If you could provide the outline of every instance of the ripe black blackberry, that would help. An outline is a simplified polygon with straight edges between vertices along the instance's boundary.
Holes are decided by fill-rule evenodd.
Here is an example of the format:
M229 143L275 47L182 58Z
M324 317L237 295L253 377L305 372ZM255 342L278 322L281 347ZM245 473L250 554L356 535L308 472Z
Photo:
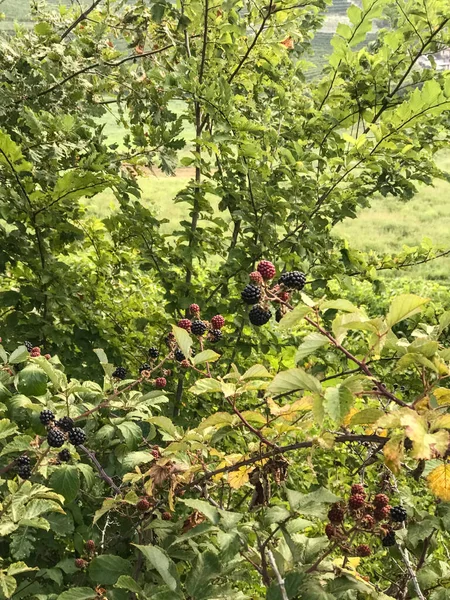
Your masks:
M126 374L127 372L125 368L120 366L113 371L112 376L113 377L122 380L126 378Z
M74 427L69 433L69 441L75 446L81 445L86 439L86 435L84 431L80 428L78 427Z
M411 439L407 437L404 440L404 447L407 452L413 448L413 443Z
M52 428L48 433L47 438L48 446L57 448L62 446L65 441L64 433L57 428Z
M382 546L387 547L394 546L396 543L395 531L390 531L382 540Z
M199 320L193 320L191 326L191 333L196 336L201 336L206 332L207 328L206 324L203 321Z
M258 305L254 305L251 309L249 313L249 319L252 324L257 326L261 326L267 323L270 319L272 315L270 311L265 309Z
M71 430L74 426L74 420L67 416L64 416L63 418L55 422L55 426L62 430L63 431L67 432Z
M261 289L253 284L249 284L241 291L241 297L243 301L247 304L251 305L256 304L260 300L261 294Z
M55 420L55 416L53 412L48 409L46 409L40 412L40 420L43 425L49 425L49 423Z
M291 272L287 272L282 274L279 280L279 283L284 285L286 288L298 290L302 290L305 285L306 281L306 277L304 273L297 271L293 271Z
M281 320L283 316L283 314L280 309L277 309L275 313L275 319L278 324Z
M140 375L143 371L149 371L151 370L151 366L147 363L143 363L139 369L139 370Z
M32 343L28 341L25 341L23 344L26 348L28 352L31 352L33 348L34 347Z
M148 349L148 354L151 359L157 359L159 355L159 352L157 348L156 347L152 347Z
M71 455L69 450L68 449L64 449L58 453L58 457L59 461L64 462L69 462L71 458Z
M179 362L181 362L185 359L185 355L184 354L181 350L177 348L174 352L174 358Z
M23 466L19 466L18 471L17 471L19 476L23 479L29 479L29 478L31 475L31 466L29 465L21 465Z
M219 341L223 336L223 334L221 330L219 329L211 329L209 333L210 341L213 343L215 343Z
M24 466L30 466L31 462L30 458L26 455L21 455L23 456L19 456L16 460L16 462L19 467Z
M405 509L403 507L399 506L395 506L391 508L390 513L390 517L393 521L401 523L402 522L406 521L407 517L407 513Z

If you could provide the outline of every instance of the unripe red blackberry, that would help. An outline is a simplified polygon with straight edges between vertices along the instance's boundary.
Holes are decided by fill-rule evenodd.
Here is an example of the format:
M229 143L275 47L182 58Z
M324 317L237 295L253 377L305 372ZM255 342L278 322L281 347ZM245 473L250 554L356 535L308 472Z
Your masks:
M297 290L299 291L302 290L306 282L306 277L304 273L297 271L293 271L291 272L287 272L282 274L279 280L280 284L282 284L287 288Z
M30 356L31 358L35 358L40 356L40 350L39 353L35 352L36 351L31 351Z
M148 349L148 354L150 358L154 359L158 358L159 354L159 352L157 348L156 347L152 347Z
M54 412L48 409L44 409L46 410L41 411L40 416L39 415L40 420L43 425L49 425L49 423L55 420L55 417Z
M32 354L33 352L36 356L40 356L41 352L40 348L38 347L33 347L31 351Z
M265 260L261 260L257 266L257 271L262 274L263 279L268 280L273 279L274 275L275 277L276 271L275 267L272 262Z
M254 283L258 285L259 285L263 282L263 278L261 274L257 271L255 271L249 274L249 276L250 280Z
M94 540L90 539L92 540L87 540L85 544L85 549L86 547L87 552L91 553L95 552L96 545L95 544Z
M284 292L280 292L278 295L278 297L281 301L286 302L290 299L290 295L288 291L287 293L286 291Z
M247 304L251 305L256 304L260 300L261 296L261 289L253 284L249 284L241 291L241 299Z
M137 502L136 507L139 512L146 512L149 510L150 506L150 502L145 498L142 498Z
M332 523L328 523L325 528L325 533L328 538L331 539L335 536L336 530L335 532L335 528Z
M407 520L407 513L405 509L401 506L395 506L390 509L390 518L395 522L399 522L399 523L403 522Z
M161 518L164 520L171 520L172 518L172 516L170 512L167 511L162 513Z
M81 558L78 558L74 560L76 568L80 569L84 569L87 566L88 562Z
M155 448L151 451L151 453L155 459L159 459L161 456L159 449Z
M191 366L189 360L185 359L182 362L181 360L180 366L184 368L189 368Z
M180 319L177 324L178 326L179 327L186 330L186 331L190 331L191 327L191 323L190 319L184 318L185 319Z
M351 488L351 494L354 495L358 494L363 495L365 496L365 492L364 487L362 484L353 484Z
M389 517L390 513L390 507L389 505L387 506L375 508L374 515L375 520L380 521L381 521Z
M193 304L190 305L189 310L190 314L194 315L198 315L200 312L200 308L198 304L193 303Z
M162 389L166 387L167 382L165 378L164 377L160 377L155 380L155 387L159 389Z
M364 495L360 494L354 494L356 495L352 495L349 499L349 506L352 510L356 510L364 506L365 504L365 499Z
M45 354L44 357L48 360L52 359L51 358L51 355L49 354Z
M224 326L225 322L224 316L220 315L215 315L211 320L211 324L214 330L215 329L220 330Z
M49 446L57 448L62 446L65 441L64 433L57 428L51 428L47 435L47 441Z
M74 446L78 446L82 444L83 444L86 439L86 434L82 429L78 427L75 427L69 431L69 440Z
M362 518L361 522L364 528L365 527L367 529L372 529L375 524L375 520L373 516L371 515L366 515Z
M345 512L341 505L339 504L334 504L330 509L328 513L328 517L331 523L335 524L339 524L343 522L345 516Z
M387 495L383 494L378 494L374 497L373 504L374 504L376 508L382 508L388 505L389 503L389 499Z
M366 544L361 544L356 547L356 555L360 557L366 557L370 556L372 552L370 547Z
M198 320L193 320L191 324L191 333L196 336L202 336L206 332L207 328L206 324L202 321L197 319Z
M382 544L384 547L388 547L393 546L396 544L396 539L395 532L391 530L382 540Z
M249 319L252 324L256 326L261 326L267 323L270 319L272 315L270 310L266 310L258 305L254 305L249 312Z

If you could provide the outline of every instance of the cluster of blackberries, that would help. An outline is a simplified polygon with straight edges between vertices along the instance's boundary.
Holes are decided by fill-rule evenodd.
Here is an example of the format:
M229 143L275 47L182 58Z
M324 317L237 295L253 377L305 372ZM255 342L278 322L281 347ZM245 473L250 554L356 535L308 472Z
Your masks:
M363 484L354 484L351 489L351 493L346 507L345 503L335 503L328 512L329 523L325 526L325 532L329 539L333 539L337 543L347 552L351 551L358 556L368 556L372 553L370 547L365 544L361 544L355 548L350 548L346 533L343 524L346 519L352 519L354 523L353 530L357 530L362 533L366 532L381 537L381 542L384 547L396 545L396 540L394 528L407 519L407 512L402 506L390 507L388 496L381 493L375 495L371 501L367 500Z
M35 358L41 356L41 349L37 346L33 346L32 342L26 341L23 344L26 348L29 353L30 353L30 357ZM50 354L45 354L45 358L49 359L51 358Z
M23 479L28 479L31 475L31 462L30 458L26 455L22 455L16 459L17 468L17 472L19 476Z
M215 315L210 322L202 320L200 317L200 307L196 304L190 304L189 311L193 318L191 319L184 318L179 320L177 324L180 328L184 329L189 332L198 337L203 337L207 332L207 338L212 344L217 342L223 337L222 329L225 324L225 318L221 315Z
M252 306L249 312L249 319L252 324L257 326L261 326L267 323L270 319L272 315L270 308L271 303L277 306L275 316L277 321L280 321L283 316L289 309L288 302L293 291L298 291L302 290L306 282L306 278L304 274L298 271L286 272L281 275L277 284L270 287L267 282L272 280L276 273L275 267L270 261L262 260L257 266L257 270L249 274L251 282L241 291L241 297L244 303Z
M41 423L49 428L47 436L47 442L50 447L59 448L65 443L67 437L70 443L76 446L83 444L86 439L86 435L83 429L74 426L74 422L70 417L66 416L57 421L53 412L48 409L46 409L40 412L40 419ZM58 456L60 460L65 461L70 460L70 453L65 454L63 450Z

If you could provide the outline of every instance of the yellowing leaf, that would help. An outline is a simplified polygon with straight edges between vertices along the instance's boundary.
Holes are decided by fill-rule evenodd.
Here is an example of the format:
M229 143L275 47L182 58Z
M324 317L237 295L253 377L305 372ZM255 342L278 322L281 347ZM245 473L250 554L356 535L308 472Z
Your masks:
M432 422L431 427L431 431L435 431L439 429L450 429L450 414L446 414L440 416Z
M369 408L359 411L353 408L345 420L343 424L347 424L347 420L350 415L349 423L351 426L356 425L367 425L375 423L384 414L382 410L377 408Z
M288 420L297 415L298 412L304 411L308 411L312 409L313 402L312 397L308 396L299 399L290 404L282 406L277 405L270 397L267 401L267 404L269 408L272 415L277 416L281 416Z
M438 404L441 405L450 404L450 389L446 388L438 388L433 391L433 392Z
M404 319L409 318L422 310L423 305L430 301L429 299L410 294L405 294L396 297L392 302L386 318L387 326L390 328L397 323Z
M242 467L235 471L228 472L228 482L231 488L235 489L239 489L249 481L249 472L255 467Z
M429 474L427 479L430 489L435 496L446 502L450 502L450 464L443 464L436 468Z
M384 445L383 452L385 459L386 464L394 473L398 473L400 470L404 447L403 442L403 436L394 436Z

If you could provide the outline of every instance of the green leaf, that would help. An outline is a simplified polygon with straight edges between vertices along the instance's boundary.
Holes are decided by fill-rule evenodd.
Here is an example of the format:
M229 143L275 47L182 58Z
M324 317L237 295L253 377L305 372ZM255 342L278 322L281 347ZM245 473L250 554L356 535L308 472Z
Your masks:
M38 570L38 567L30 567L25 563L21 561L8 565L7 574L13 576L22 573L31 571Z
M210 591L210 581L221 573L221 563L218 556L213 552L208 550L198 555L193 567L186 580L186 589L190 597L199 600L210 598L209 589Z
M46 374L42 369L35 365L29 365L19 372L18 377L17 389L22 394L29 396L40 396L45 394L47 390L47 385L48 379Z
M4 447L1 452L0 456L10 453L17 452L22 452L28 450L33 439L31 436L26 435L22 435L15 438Z
M84 587L83 588L77 587L64 592L58 596L57 600L89 600L97 598L97 593L93 589Z
M429 299L410 294L406 294L395 297L391 304L386 318L387 326L390 328L397 323L416 314L421 311L424 305L429 302Z
M206 517L216 526L219 522L220 518L220 514L218 510L207 502L205 501L193 499L180 499L180 502L182 502L187 506L196 510L203 514Z
M190 349L192 345L193 341L191 337L187 331L177 326L173 325L172 327L175 338L178 345L181 350L187 358L190 354Z
M106 354L104 350L100 348L97 348L93 350L94 352L97 356L99 360L99 361L102 365L104 364L108 364L108 359Z
M297 363L304 358L309 355L313 353L323 346L329 343L329 339L317 332L312 332L307 336L299 347L296 353L295 358L295 362Z
M278 373L268 387L267 393L273 395L301 390L306 390L320 393L322 389L319 380L305 372L302 368L296 368Z
M17 586L16 580L11 576L0 573L0 589L6 598L11 598L15 591Z
M268 525L279 523L288 519L291 513L283 506L276 505L267 509L264 515L264 522Z
M325 488L322 487L308 494L304 494L295 490L286 489L287 496L289 504L292 510L305 514L310 514L313 516L321 514L322 510L320 505L334 503L339 501L340 498Z
M71 502L77 497L80 487L79 473L76 466L68 465L61 465L51 475L49 482L51 487L58 493L64 496L66 502Z
M221 392L223 384L219 381L211 378L206 378L208 379L203 379L197 380L193 386L188 390L192 393L198 395L208 393Z
M141 545L135 545L143 554L146 559L149 563L151 567L155 569L168 587L173 591L177 590L179 586L179 576L175 565L163 550L158 547L150 545L145 546Z
M133 452L127 454L124 458L122 464L124 468L128 470L132 470L138 465L153 462L154 458L150 451L137 451Z
M255 378L257 379L262 378L271 378L273 377L267 370L263 365L257 364L249 368L241 377L242 380L250 379Z
M152 423L165 432L174 440L181 438L175 426L169 418L164 416L159 416L148 419L148 422Z
M282 329L290 329L297 325L307 314L311 312L311 308L307 306L301 304L296 306L293 310L285 314L279 323L279 327Z
M10 356L8 362L11 364L17 364L26 361L29 356L28 349L24 346L19 346Z
M323 404L325 411L335 423L340 424L348 413L354 402L354 398L350 391L344 386L329 387L325 391L325 399Z
M94 583L108 585L115 584L117 581L120 575L130 575L132 571L132 567L130 562L119 556L105 554L96 557L89 563L89 574L90 578Z
M1 419L0 422L0 439L2 439L14 434L17 430L17 425L13 423L11 423L9 419Z
M205 350L194 356L191 360L192 364L196 366L205 362L213 362L217 361L220 357L221 355L209 349L210 350Z
M122 423L117 425L117 427L120 431L124 439L127 446L130 450L137 448L143 437L141 427L140 429L139 425L131 421L126 421Z
M226 426L231 426L234 421L234 416L228 413L222 412L218 412L211 415L201 422L197 429L200 432L210 427L214 427L218 428Z
M39 529L46 531L50 531L50 524L48 520L41 517L37 517L33 518L24 518L19 521L19 526L24 527L29 527Z
M137 594L142 595L143 591L139 585L131 576L125 575L121 575L117 581L114 587L128 590Z
M375 408L367 408L369 409L364 409L353 415L350 420L350 426L357 425L369 425L374 423L385 414L381 409Z

